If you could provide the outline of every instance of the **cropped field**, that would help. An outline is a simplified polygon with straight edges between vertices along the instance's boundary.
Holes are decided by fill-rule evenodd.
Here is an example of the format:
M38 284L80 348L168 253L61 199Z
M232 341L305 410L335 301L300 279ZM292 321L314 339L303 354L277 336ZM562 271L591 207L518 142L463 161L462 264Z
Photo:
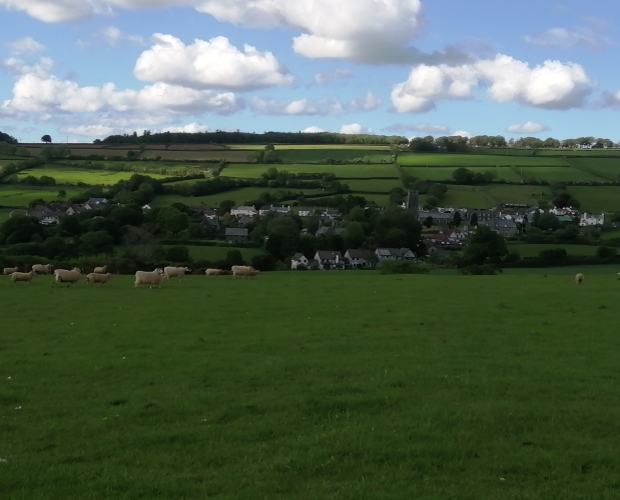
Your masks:
M242 248L223 246L206 246L186 245L190 253L191 258L195 260L208 260L213 262L226 259L227 253L233 250L237 250L240 251L243 257L244 261L249 262L254 257L265 253L262 249L256 248Z
M333 173L338 178L355 178L388 177L399 178L398 172L392 164L356 165L335 165L313 164L232 164L227 166L222 172L221 176L244 178L258 178L270 168L275 168L281 171L287 171L292 174L307 173Z
M292 144L274 144L276 150L324 150L329 151L334 150L346 150L350 149L355 150L367 150L389 152L390 148L389 146L357 144L324 144L326 145L300 144L296 145ZM266 145L254 144L242 145L230 144L227 147L232 150L244 149L245 150L263 150Z
M254 280L196 276L166 285L162 290L134 290L130 277L118 277L102 288L51 289L47 276L23 287L0 279L0 303L12 312L11 327L0 330L0 400L2 435L0 477L3 497L34 499L164 499L197 498L394 499L398 498L459 499L616 499L620 477L619 436L614 430L620 416L617 327L620 311L612 305L619 285L613 275L592 275L578 288L567 275L474 277L440 276L385 276L362 272L330 273L267 273ZM460 299L451 301L448 315L436 305L445 304L445 289ZM38 314L27 312L35 302Z
M391 156L388 150L382 149L369 149L349 148L327 149L323 148L317 149L281 148L276 147L276 155L284 161L291 162L317 162L329 158L343 160L352 160L358 158L367 159L373 163L380 163L382 160L391 163Z
M20 179L31 175L37 177L44 175L52 177L60 184L82 182L91 185L111 185L123 180L127 180L137 172L119 172L104 170L97 170L83 169L71 167L65 167L54 165L41 167L23 170L16 175ZM162 179L169 176L152 173L147 174L154 179Z
M196 161L207 160L225 160L231 162L246 162L248 157L253 152L239 150L235 151L223 150L201 150L192 151L170 150L166 151L158 150L147 150L140 156L146 158L156 158L158 155L163 160L192 160Z
M517 169L526 180L530 179L553 182L565 181L569 182L573 181L598 182L605 182L605 180L599 176L592 173L569 167L518 167Z
M0 206L28 206L29 202L38 198L48 201L58 200L57 196L59 189L64 189L67 193L66 198L70 198L81 193L83 189L68 188L62 187L48 188L29 186L0 185Z
M437 166L474 167L513 166L567 166L566 160L559 158L548 157L544 158L521 156L511 157L500 155L449 154L409 153L411 154L403 154L398 157L398 163L404 165L423 165Z
M448 180L452 178L452 173L459 167L436 167L431 166L427 167L403 167L406 172L420 179L438 181ZM491 171L496 174L498 180L505 180L513 182L520 182L524 179L510 167L501 167L490 166L486 167L467 167L471 172L483 174L486 172Z
M566 244L568 245L548 244L512 244L508 246L510 251L516 251L523 257L536 257L541 251L560 248L566 249L568 255L583 256L591 256L595 255L598 248L597 246L589 245L574 245Z
M176 195L161 195L156 197L155 204L159 206L168 205L176 202L191 205L196 205L202 203L214 206L225 200L233 200L238 204L242 204L248 201L257 199L263 192L269 192L273 194L277 193L282 190L273 188L250 187L201 197L187 197ZM325 191L315 190L303 190L291 189L292 192L302 192L307 195L320 194L325 194Z
M620 211L620 186L570 186L567 191L581 202L581 209L586 211L600 213L608 211L613 212Z

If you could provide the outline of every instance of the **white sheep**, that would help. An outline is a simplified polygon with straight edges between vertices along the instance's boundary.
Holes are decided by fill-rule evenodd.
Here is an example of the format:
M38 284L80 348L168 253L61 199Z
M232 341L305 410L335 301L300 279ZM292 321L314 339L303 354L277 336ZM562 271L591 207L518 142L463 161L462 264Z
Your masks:
M244 280L246 276L249 277L253 277L259 274L261 272L256 270L250 266L232 266L231 270L234 278L236 279L237 276L241 276Z
M207 276L215 276L224 274L225 271L221 269L207 269L206 268L205 273Z
M580 285L584 283L585 279L584 275L581 273L579 273L575 275L575 283L578 285Z
M93 273L102 274L106 274L108 266L106 265L102 266L104 267L95 267L93 271Z
M91 273L86 276L86 281L94 285L95 283L99 283L99 286L106 283L111 279L112 275L112 273Z
M184 267L176 267L168 266L163 269L166 280L170 281L170 278L174 278L178 277L179 281L184 277L186 273L191 273L191 269Z
M54 266L51 264L45 264L47 265L40 264L36 264L32 266L32 271L38 274L47 274L45 275L51 274Z
M32 279L37 275L34 271L31 271L27 273L17 272L13 272L11 275L11 280L13 283L20 282L27 282L32 283Z
M18 266L13 268L4 268L3 270L3 274L6 275L10 275L16 272L19 272Z
M55 281L56 282L51 285L63 283L67 283L69 286L77 282L81 277L81 269L76 267L71 270L58 269L54 271Z
M159 288L161 288L160 284L164 278L164 274L162 269L159 268L154 271L150 272L142 271L137 271L135 274L135 281L134 286L137 287L140 285L149 285L149 288L151 288L155 285Z

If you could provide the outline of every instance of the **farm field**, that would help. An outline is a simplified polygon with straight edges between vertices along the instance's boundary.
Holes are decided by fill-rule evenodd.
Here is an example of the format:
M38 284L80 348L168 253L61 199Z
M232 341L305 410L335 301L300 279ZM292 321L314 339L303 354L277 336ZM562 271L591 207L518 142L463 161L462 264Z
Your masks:
M591 245L551 244L508 244L509 251L516 251L523 257L536 257L541 251L560 248L564 248L567 252L568 255L583 256L595 256L598 248L599 247Z
M286 162L317 162L329 158L339 160L352 160L358 158L367 159L374 163L381 163L381 161L391 163L391 155L389 150L383 149L336 148L305 149L295 148L281 147L276 147L276 156Z
M48 201L58 200L57 195L60 188L66 190L66 200L83 192L83 188L73 188L59 187L47 188L35 186L26 186L0 185L0 206L28 206L29 202L38 198Z
M517 169L522 175L524 179L533 179L541 181L556 182L563 181L572 182L570 181L605 182L605 179L593 173L583 171L575 168L567 167L518 167Z
M105 170L100 170L82 169L75 167L66 167L55 165L50 166L27 169L20 172L16 175L20 179L30 176L40 177L44 175L52 177L60 184L83 182L90 185L112 185L122 180L126 180L136 173L132 171L128 172L120 172ZM149 176L155 179L162 179L169 176L152 173L148 173Z
M4 223L8 218L9 220L10 214L14 209L10 209L0 208L0 223Z
M501 155L489 155L459 154L407 153L409 154L401 154L398 158L398 163L402 165L425 165L436 166L475 167L513 166L568 166L565 160L561 158L548 157L544 158L521 156L510 157Z
M147 158L154 158L159 156L163 160L192 160L196 161L211 160L225 160L231 162L246 162L248 157L253 152L240 150L232 151L222 149L208 150L157 150L152 150L146 149L140 157Z
M599 186L595 187L587 186L570 186L567 191L581 202L581 209L589 212L600 213L607 211L612 212L620 211L620 186Z
M187 247L190 253L190 257L194 260L207 260L213 262L226 259L227 253L234 250L240 251L245 262L249 262L254 257L258 255L262 255L266 252L259 248L241 248L229 246L209 246L187 245L183 245ZM173 245L166 245L163 247L168 248Z
M524 495L532 499L615 499L620 478L619 436L612 430L620 417L617 356L620 313L611 300L619 288L615 275L588 275L584 286L575 286L568 275L509 275L486 277L438 276L380 276L372 272L267 273L253 280L198 276L165 285L162 290L134 289L131 277L118 277L102 288L78 284L77 289L50 289L51 278L41 276L33 285L12 285L7 278L0 281L0 302L13 313L10 328L0 330L0 397L2 440L0 480L5 498L122 499L237 498L354 499L441 498L510 500ZM436 312L448 289L456 296L447 315ZM71 317L56 314L71 304ZM27 314L31 303L37 303L37 315Z
M395 188L402 188L402 184L399 179L387 180L349 180L341 181L348 184L352 192L378 192L389 193L389 191Z
M599 175L606 179L616 181L620 178L620 157L615 158L594 158L590 159L582 158L573 158L569 159L570 164L578 168L584 169L596 175Z
M578 157L620 157L620 149L549 149L551 150L543 149L538 149L536 155L537 156L555 156Z
M176 202L188 205L197 205L202 203L215 206L225 200L232 200L238 204L242 204L248 201L257 199L263 192L278 193L281 189L254 187L248 187L216 194L199 197L188 197L177 195L161 195L156 197L155 202L157 206L169 205ZM315 190L303 190L292 189L291 192L302 192L307 195L320 194L325 194L325 191Z
M244 178L258 178L265 172L271 168L275 168L280 171L287 171L292 174L305 173L333 173L338 178L360 178L383 177L391 177L395 179L399 178L398 172L392 164L356 165L297 164L228 164L221 174L222 176Z
M427 167L403 167L406 172L420 179L427 180L441 181L451 179L453 172L459 167L436 167L431 166ZM524 178L509 167L497 167L491 166L489 167L467 167L471 172L483 174L486 172L491 171L497 174L497 179L515 182L521 182Z

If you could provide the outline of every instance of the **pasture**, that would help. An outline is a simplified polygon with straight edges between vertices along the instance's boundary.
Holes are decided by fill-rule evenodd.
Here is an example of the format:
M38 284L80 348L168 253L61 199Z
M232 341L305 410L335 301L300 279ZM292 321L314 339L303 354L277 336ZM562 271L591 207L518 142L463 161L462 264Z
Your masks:
M66 198L70 198L79 194L84 190L80 188L67 188L62 186L58 186L50 188L35 186L0 185L0 206L10 207L14 206L18 207L25 206L31 201L39 198L48 201L54 201L59 199L57 197L59 189L64 189L66 192Z
M522 156L487 155L465 154L410 153L406 154L401 154L398 158L398 163L404 165L437 166L472 167L517 166L569 166L564 158L556 157L547 157L543 158Z
M262 194L266 192L274 194L282 192L281 189L274 188L252 187L247 187L215 194L198 197L187 197L179 195L163 195L157 196L154 202L156 206L163 206L178 202L188 205L197 205L202 203L215 206L225 200L233 200L236 204L241 205L248 201L256 200ZM296 193L302 193L306 195L322 194L326 194L325 191L315 190L307 190L291 189L285 191L290 191Z
M30 175L38 178L44 175L49 176L54 178L58 184L73 184L81 182L91 185L112 185L122 180L126 180L136 173L132 171L126 172L123 171L119 172L107 170L98 170L84 169L76 167L67 167L56 165L49 165L49 166L27 169L18 173L17 176L20 179ZM162 179L169 176L152 173L148 173L149 176L155 179Z
M452 173L459 167L440 167L427 166L423 167L404 167L405 171L417 178L425 180L442 181L452 179ZM500 167L490 166L488 167L467 167L471 172L483 174L490 171L497 175L497 180L504 180L512 182L521 182L524 178L510 167Z
M570 182L605 182L605 179L593 173L566 166L567 167L516 167L515 170L520 173L525 180L530 180L547 181L551 183L563 181Z
M222 176L242 178L260 178L261 175L271 168L275 168L279 171L286 171L292 174L309 173L331 173L340 179L358 178L361 179L378 177L399 179L399 174L395 167L391 164L375 164L371 165L359 164L342 165L310 164L231 164L226 166L221 174Z
M567 191L581 202L581 209L590 212L599 213L607 211L612 212L620 211L620 186L570 186Z
M228 252L236 250L240 251L245 262L249 262L254 257L258 255L262 255L266 252L259 248L246 248L227 246L209 246L185 245L188 249L192 260L207 260L213 262L223 260L225 260ZM174 245L164 245L164 248L168 248Z
M619 435L615 430L620 414L617 324L620 314L613 301L620 284L612 274L587 275L585 286L576 287L568 275L510 275L486 277L436 276L381 276L372 272L267 273L254 280L196 276L154 290L133 288L132 277L117 277L101 288L79 284L73 289L50 289L50 277L40 277L31 285L0 280L0 303L11 312L10 327L0 330L0 459L0 481L4 498L123 499L235 498L434 499L616 499L620 485ZM459 300L445 300L446 289ZM28 313L35 302L38 314Z
M391 163L391 155L389 150L383 149L337 148L322 148L312 149L290 148L284 146L276 147L275 154L285 162L320 162L327 159L344 160L353 160L359 158L372 163L380 163L382 161Z
M561 248L565 249L568 255L581 256L592 256L596 255L597 250L599 247L591 245L567 244L510 244L508 247L509 251L516 251L523 257L536 257L541 251Z

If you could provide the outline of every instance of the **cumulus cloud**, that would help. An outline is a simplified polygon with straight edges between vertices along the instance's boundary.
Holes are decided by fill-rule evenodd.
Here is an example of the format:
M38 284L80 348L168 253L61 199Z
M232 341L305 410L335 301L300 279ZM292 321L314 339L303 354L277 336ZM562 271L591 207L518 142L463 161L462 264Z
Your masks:
M300 131L303 133L322 133L326 132L325 130L316 126L310 126Z
M337 99L333 98L318 99L314 100L306 98L290 101L282 101L256 96L249 100L250 107L255 111L262 114L273 115L330 115L335 116L350 112L370 111L376 109L381 101L371 92L360 97L347 102L342 102Z
M535 67L506 55L499 54L493 59L481 59L474 63L457 66L441 65L436 66L420 65L412 70L407 80L393 86L391 97L393 106L397 112L425 112L435 108L437 100L446 99L469 99L473 97L472 90L481 85L486 86L488 95L496 102L516 101L529 106L551 109L567 109L582 106L592 90L593 84L583 67L577 64L549 60Z
M344 134L353 134L351 135L360 134L373 134L373 129L369 128L363 126L358 123L353 123L351 124L345 124L340 127L339 133Z
M232 93L218 93L207 90L203 91L160 83L148 86L138 90L118 90L113 83L107 83L101 86L89 86L81 87L74 81L60 79L54 76L40 76L33 74L27 74L18 78L13 87L13 97L2 104L3 108L16 111L42 113L87 113L111 111L122 112L139 111L153 113L162 112L176 114L197 114L207 112L222 114L230 114L240 109L244 104Z
M396 133L413 132L417 132L429 134L433 135L438 134L444 135L448 133L450 129L447 125L429 124L430 123L409 124L397 123L390 126L385 129L387 131Z
M589 27L577 27L572 30L564 28L552 28L542 33L535 35L530 35L523 37L526 41L532 44L546 48L565 49L576 47L580 47L592 50L601 50L613 44L610 39L599 32Z
M532 121L528 121L520 124L514 124L507 127L505 131L516 134L536 134L545 131L549 130L549 127Z
M207 125L195 122L184 125L176 126L170 126L162 128L161 132L186 133L193 133L206 132L212 129Z
M608 92L604 93L602 99L602 103L601 103L603 107L620 107L620 90L615 92Z
M129 42L133 43L142 44L144 41L143 37L139 35L134 35L125 33L117 27L112 26L108 26L101 29L100 34L101 39L106 43L113 46L117 46L124 42Z
M348 69L344 68L339 68L332 72L324 72L316 73L313 78L313 82L317 85L323 85L328 83L334 80L344 78L349 78L352 76L352 72Z
M46 22L59 22L72 21L95 14L112 15L114 8L136 9L157 7L190 6L223 22L253 27L270 28L279 27L296 30L299 34L293 38L293 48L298 53L309 58L339 58L374 64L395 63L462 63L467 57L462 51L453 46L428 55L409 45L410 41L419 34L422 22L422 0L309 0L72 0L0 0L0 4L12 9L24 11L33 17Z
M370 111L375 109L381 104L381 100L371 92L367 92L365 95L357 99L353 99L349 104L348 108L354 111L358 110L363 111Z
M207 41L196 39L192 45L186 45L179 39L171 35L154 34L155 44L140 55L135 65L134 74L139 80L165 83L199 89L217 88L222 89L247 90L272 86L292 84L294 78L278 61L271 52L262 52L249 45L245 45L242 51L233 46L226 37L217 37Z
M11 52L15 54L35 54L43 51L46 49L45 45L38 42L33 38L29 36L7 43L7 45Z
M49 75L53 67L54 63L53 59L46 57L40 58L38 62L32 64L18 58L10 57L12 58L7 58L0 61L0 68L16 75L26 75L31 74L43 78Z
M466 138L471 138L472 136L472 134L470 132L462 130L460 130L455 132L451 135L456 136L460 136Z

